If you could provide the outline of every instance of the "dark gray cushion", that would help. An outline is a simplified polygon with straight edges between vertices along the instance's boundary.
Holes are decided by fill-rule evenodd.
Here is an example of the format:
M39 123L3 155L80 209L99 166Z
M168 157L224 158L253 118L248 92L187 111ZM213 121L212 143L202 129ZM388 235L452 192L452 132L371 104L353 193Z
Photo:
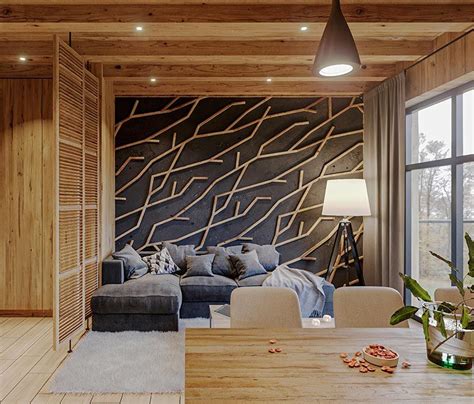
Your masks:
M235 278L236 275L232 264L229 260L229 254L240 254L242 251L242 247L240 244L239 246L221 247L215 247L211 246L207 247L208 252L215 255L215 257L212 266L212 272L215 274L221 275L232 278Z
M217 275L211 277L186 277L188 278L181 277L180 285L183 297L183 301L192 302L226 302L230 300L230 295L235 288L237 288L237 283L233 280L223 276Z
M241 280L237 280L239 287L245 287L262 286L264 280L271 274L267 273L265 274L257 275L245 278Z
M186 269L186 256L192 256L196 255L195 246L193 245L177 245L166 241L162 243L163 247L166 247L171 256L172 259L177 266L184 272Z
M256 251L252 251L242 254L230 255L229 257L235 270L238 274L238 280L242 280L246 278L267 273L264 267L259 263L258 258Z
M93 313L108 314L132 313L149 314L173 314L178 312L181 304L181 293L178 276L165 274L159 275L148 274L138 279L130 280L121 285L107 285L103 286L94 292L91 303Z
M256 251L260 264L268 271L273 271L279 264L280 258L280 254L273 245L261 245L250 243L243 243L243 252Z
M122 261L124 265L125 279L129 279L136 273L146 273L148 270L146 263L142 260L140 255L129 245L125 245L121 250L113 253L113 258L118 259Z
M213 254L205 254L207 255L193 256L186 256L186 268L187 268L186 272L183 276L184 278L188 277L199 276L206 276L211 277L215 275L212 272L212 265L215 255Z

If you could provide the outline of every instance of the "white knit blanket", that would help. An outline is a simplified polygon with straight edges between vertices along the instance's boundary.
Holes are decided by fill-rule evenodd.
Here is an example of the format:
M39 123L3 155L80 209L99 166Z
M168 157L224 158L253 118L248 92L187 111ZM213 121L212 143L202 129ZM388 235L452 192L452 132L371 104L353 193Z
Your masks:
M287 287L293 289L297 293L299 300L301 309L302 317L321 316L325 303L326 298L323 289L324 279L307 271L288 267L287 265L279 265L264 281L262 286L271 287Z

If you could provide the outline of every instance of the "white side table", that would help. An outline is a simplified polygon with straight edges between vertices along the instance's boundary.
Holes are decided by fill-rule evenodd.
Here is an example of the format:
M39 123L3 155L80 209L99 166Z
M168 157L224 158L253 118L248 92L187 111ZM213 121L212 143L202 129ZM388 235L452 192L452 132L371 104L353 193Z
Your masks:
M230 328L230 317L226 316L215 311L223 305L210 305L210 328ZM333 317L329 322L325 322L322 318L303 318L303 328L334 328L335 325ZM319 325L316 325L314 320L319 320Z

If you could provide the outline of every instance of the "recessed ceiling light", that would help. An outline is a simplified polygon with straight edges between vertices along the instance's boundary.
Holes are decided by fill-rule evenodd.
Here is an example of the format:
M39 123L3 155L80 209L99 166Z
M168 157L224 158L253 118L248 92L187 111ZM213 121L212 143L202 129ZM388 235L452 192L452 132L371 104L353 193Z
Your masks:
M154 83L158 80L156 78L150 78L150 82Z
M137 26L135 27L136 31L143 31L143 27L141 26Z
M28 59L24 56L19 56L19 61L24 62L28 61L26 60Z
M300 30L303 31L307 31L308 29L308 27L307 26L304 26L300 27Z
M272 82L272 78L268 78L267 77L266 82Z

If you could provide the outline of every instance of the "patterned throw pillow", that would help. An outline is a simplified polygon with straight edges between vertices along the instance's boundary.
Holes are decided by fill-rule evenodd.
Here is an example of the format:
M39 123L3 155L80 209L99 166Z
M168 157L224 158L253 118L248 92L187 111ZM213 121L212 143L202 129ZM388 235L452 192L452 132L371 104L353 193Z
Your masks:
M179 269L172 259L167 247L162 247L159 252L143 258L143 260L148 266L152 274L173 274L180 270Z

